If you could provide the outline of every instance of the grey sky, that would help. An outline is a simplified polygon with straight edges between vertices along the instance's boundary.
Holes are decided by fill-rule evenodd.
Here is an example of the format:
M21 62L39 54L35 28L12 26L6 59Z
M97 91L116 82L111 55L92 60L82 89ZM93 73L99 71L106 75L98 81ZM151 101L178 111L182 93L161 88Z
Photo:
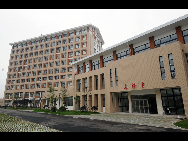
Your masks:
M42 34L44 35L55 32L87 24L91 24L97 26L101 33L105 43L103 46L104 49L117 43L127 39L158 26L188 13L188 9L127 9L129 10L123 9L64 9L18 9L1 9L0 12L0 69L0 98L3 98L4 94L5 87L10 55L11 47L9 44L15 42L39 36ZM5 69L2 71L3 67Z

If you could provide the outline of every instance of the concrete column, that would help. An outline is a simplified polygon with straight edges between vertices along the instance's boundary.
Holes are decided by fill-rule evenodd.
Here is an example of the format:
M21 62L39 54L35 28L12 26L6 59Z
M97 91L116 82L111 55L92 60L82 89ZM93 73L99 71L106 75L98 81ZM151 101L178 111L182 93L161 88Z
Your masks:
M83 73L85 73L85 61L83 64Z
M132 44L128 46L130 47L129 48L130 56L134 55L134 53L133 44Z
M131 98L131 94L132 93L128 92L128 96L129 104L129 113L132 113L132 105Z
M99 112L103 112L103 101L102 94L98 94L98 110Z
M162 104L161 95L160 88L159 90L155 90L156 96L157 110L159 115L163 115L163 108Z

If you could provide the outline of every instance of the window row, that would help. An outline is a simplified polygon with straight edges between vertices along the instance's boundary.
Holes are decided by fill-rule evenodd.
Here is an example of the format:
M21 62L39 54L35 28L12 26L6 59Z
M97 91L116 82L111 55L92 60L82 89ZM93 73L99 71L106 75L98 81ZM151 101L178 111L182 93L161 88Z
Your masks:
M19 90L30 89L45 88L49 88L51 86L55 87L59 87L60 85L60 87L65 86L66 82L65 84L65 81L61 82L53 82L41 83L31 84L27 84L15 85L7 86L7 90ZM67 81L67 86L72 86L72 81Z
M100 85L100 90L103 89L105 89L105 76L103 72L102 74L98 75L96 75L80 79L77 79L76 82L76 91L79 92L88 92L92 91L92 88L94 88L94 90L98 90ZM110 87L113 87L113 81L112 70L116 71L115 72L115 77L114 75L115 81L115 85L118 86L118 79L117 68L114 69L110 69ZM94 86L92 86L93 80L94 82ZM101 81L99 83L99 76L100 78ZM80 84L84 83L83 84L83 85Z
M13 45L13 49L14 49L27 46L30 45L32 45L42 43L48 41L59 39L61 39L62 38L62 34L60 35L49 37L45 37L45 38L34 41L28 41L28 42L16 45ZM63 39L65 37L67 37L81 34L81 31L78 31L74 32L76 33L72 32L65 34L63 34ZM87 33L87 30L86 29L82 29L82 34L85 33ZM86 38L86 35L82 36L81 35L82 40L86 40L87 36ZM76 41L81 39L79 38L81 37L75 37L80 39L75 39ZM71 40L70 38L69 40Z
M174 64L172 53L170 54L168 54L169 63L171 76L172 79L176 79L176 76ZM162 80L166 80L165 72L163 58L162 56L159 56L159 60L161 73Z

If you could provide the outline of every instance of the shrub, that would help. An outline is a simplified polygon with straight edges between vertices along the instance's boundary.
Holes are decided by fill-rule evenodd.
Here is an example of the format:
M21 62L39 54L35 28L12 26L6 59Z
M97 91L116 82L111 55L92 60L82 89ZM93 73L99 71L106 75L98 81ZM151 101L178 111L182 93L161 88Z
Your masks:
M66 111L67 108L65 106L61 106L60 109L60 111Z
M56 112L57 109L56 106L53 106L51 109L52 112Z

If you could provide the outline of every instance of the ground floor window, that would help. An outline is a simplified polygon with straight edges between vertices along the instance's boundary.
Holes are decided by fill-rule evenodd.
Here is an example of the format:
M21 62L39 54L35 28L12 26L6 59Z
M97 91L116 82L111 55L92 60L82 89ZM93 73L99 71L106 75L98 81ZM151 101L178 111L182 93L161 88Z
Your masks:
M66 106L73 106L73 96L69 97L67 97L66 100Z
M163 112L164 114L177 115L184 115L185 113L183 101L181 90L181 88L173 88L169 89L163 89L159 90L161 91L161 96L163 108Z
M129 112L129 106L128 93L126 92L121 92L123 93L118 93L118 98L119 108L119 112Z

